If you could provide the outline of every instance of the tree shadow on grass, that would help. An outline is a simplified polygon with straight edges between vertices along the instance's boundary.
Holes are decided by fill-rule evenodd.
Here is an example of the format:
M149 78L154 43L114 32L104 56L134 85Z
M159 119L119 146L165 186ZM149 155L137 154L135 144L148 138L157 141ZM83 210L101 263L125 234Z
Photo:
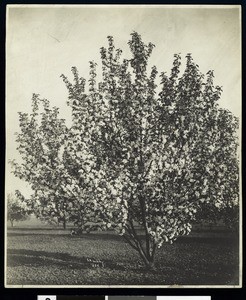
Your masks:
M48 267L52 266L63 267L74 269L83 269L104 268L121 271L127 269L123 264L109 260L104 260L96 259L92 257L79 256L73 256L67 253L61 253L41 251L37 251L22 249L7 249L7 266L10 267L24 266L39 267ZM134 266L131 267L134 269ZM138 270L136 267L136 271Z

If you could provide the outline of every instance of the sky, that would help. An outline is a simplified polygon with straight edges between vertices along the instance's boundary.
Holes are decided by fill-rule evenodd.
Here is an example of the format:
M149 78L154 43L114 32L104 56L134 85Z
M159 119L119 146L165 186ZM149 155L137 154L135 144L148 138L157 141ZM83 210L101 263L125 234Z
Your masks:
M228 109L236 116L241 117L241 47L240 6L202 6L179 5L171 6L146 6L142 5L128 6L96 6L80 5L66 6L10 5L7 10L6 69L6 161L10 159L19 159L15 141L14 133L19 131L18 118L18 112L30 112L32 94L37 93L43 98L49 99L52 105L60 107L61 117L69 118L70 109L66 106L67 90L59 75L64 74L72 80L71 67L76 65L81 76L88 77L89 66L88 62L92 60L100 62L100 47L107 46L107 35L113 35L116 48L121 48L125 57L131 57L127 44L132 32L136 31L141 35L144 42L152 42L155 46L150 61L150 65L156 65L159 72L165 71L169 73L175 53L181 53L183 66L185 62L185 55L191 52L195 62L199 65L201 72L206 74L208 70L214 70L215 84L223 87L223 92L220 102L221 107ZM6 163L6 193L19 189L27 197L30 193L29 185L11 175L9 164Z

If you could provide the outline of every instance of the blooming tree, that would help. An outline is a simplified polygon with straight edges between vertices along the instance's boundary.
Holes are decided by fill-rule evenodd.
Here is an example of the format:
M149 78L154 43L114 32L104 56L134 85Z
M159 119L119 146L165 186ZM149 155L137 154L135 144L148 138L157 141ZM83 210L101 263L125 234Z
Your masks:
M38 95L34 94L32 98L32 112L29 116L27 113L19 113L19 117L20 133L17 133L18 150L22 159L22 163L18 163L14 160L12 161L13 171L16 176L28 182L31 186L33 193L29 199L25 199L27 204L38 218L52 222L63 222L64 229L69 218L69 213L73 207L73 199L79 197L75 194L79 187L76 184L76 180L70 177L63 163L63 153L64 143L67 133L67 128L65 124L65 120L59 118L59 112L57 107L51 108L48 100L44 99L40 99Z
M27 219L31 212L31 211L24 201L22 200L24 199L23 197L18 190L16 190L14 195L12 194L8 194L7 197L7 218L10 222L12 227L14 226L14 222L16 222L23 221Z
M123 59L121 49L115 49L113 38L108 36L108 48L101 47L102 77L97 83L97 63L90 62L89 84L87 89L85 79L79 76L77 68L72 68L74 82L70 82L66 76L62 75L69 94L67 103L71 107L72 123L70 128L66 127L64 121L58 118L58 108L50 109L47 100L43 100L45 112L41 116L41 125L37 125L38 121L38 97L34 95L31 119L25 114L20 114L20 124L22 133L18 135L19 151L23 153L24 165L15 164L15 174L31 183L34 193L33 206L42 200L50 216L51 207L55 209L54 214L63 217L66 213L81 226L88 221L100 222L103 226L116 230L137 251L147 266L153 266L156 249L160 248L165 242L172 243L181 235L189 234L197 212L203 204L207 204L221 208L238 204L239 185L238 180L237 136L238 120L227 110L220 108L218 102L223 89L213 84L213 72L209 71L205 76L200 72L191 55L187 53L184 73L180 75L181 58L179 54L175 55L170 75L161 72L159 83L157 78L158 72L156 66L149 68L148 61L154 48L153 43L145 44L135 31L128 42L131 53L131 59Z

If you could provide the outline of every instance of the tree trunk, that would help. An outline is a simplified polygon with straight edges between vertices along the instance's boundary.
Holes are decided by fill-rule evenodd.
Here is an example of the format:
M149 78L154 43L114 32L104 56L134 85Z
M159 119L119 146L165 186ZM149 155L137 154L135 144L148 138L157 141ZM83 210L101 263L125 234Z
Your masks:
M138 251L145 265L148 269L153 269L155 268L154 257L151 257L150 253L149 253L146 255L140 248Z
M64 218L63 223L63 228L65 231L66 227L66 220Z
M11 227L14 227L14 221L12 220L10 220L11 224Z
M148 269L153 270L155 269L155 264L153 260L151 262L150 260L146 266Z
M129 234L130 235L123 235L123 236L131 247L136 250L139 254L147 269L155 269L154 259L156 248L156 244L151 243L150 239L149 241L149 236L146 236L146 243L145 248L135 230L134 226L132 222L130 222L131 226L132 227L127 227L126 229Z

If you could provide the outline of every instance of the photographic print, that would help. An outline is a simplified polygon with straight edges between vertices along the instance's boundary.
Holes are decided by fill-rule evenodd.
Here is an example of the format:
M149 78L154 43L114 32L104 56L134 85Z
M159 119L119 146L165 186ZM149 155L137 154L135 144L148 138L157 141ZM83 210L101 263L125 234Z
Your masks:
M5 200L5 287L142 287L213 287L241 287L242 273L241 240L241 56L241 9L239 5L69 5L8 5L6 21L6 139Z

